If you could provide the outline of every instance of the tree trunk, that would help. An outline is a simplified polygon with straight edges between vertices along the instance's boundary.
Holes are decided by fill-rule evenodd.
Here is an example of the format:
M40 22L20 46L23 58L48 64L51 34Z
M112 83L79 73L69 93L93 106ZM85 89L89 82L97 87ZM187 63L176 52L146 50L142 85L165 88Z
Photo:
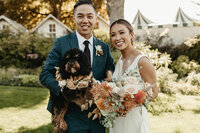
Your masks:
M120 18L124 18L124 4L125 0L107 0L107 10L110 22L110 24L116 20Z

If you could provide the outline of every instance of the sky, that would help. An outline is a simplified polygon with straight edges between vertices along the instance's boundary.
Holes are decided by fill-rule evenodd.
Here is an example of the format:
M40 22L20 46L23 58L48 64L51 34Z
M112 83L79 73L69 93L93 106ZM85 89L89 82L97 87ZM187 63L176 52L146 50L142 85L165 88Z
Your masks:
M125 0L124 11L124 18L127 20L131 23L133 22L134 18L135 17L138 10L139 9L142 14L147 18L152 21L156 23L167 23L174 22L175 18L177 12L179 7L190 17L194 19L200 20L200 6L199 6L192 2L193 1L199 2L200 4L200 0ZM197 15L198 13L199 15L199 16Z

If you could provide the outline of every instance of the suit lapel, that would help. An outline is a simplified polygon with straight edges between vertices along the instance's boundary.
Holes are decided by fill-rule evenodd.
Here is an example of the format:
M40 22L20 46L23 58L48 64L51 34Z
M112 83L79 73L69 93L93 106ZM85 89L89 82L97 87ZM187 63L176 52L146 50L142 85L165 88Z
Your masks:
M71 49L75 48L79 48L78 41L76 34L76 32L75 32L71 34L69 44L70 42L70 47Z
M97 45L97 40L94 36L93 39L93 60L92 69L94 70L97 59L96 58L96 50L95 46Z

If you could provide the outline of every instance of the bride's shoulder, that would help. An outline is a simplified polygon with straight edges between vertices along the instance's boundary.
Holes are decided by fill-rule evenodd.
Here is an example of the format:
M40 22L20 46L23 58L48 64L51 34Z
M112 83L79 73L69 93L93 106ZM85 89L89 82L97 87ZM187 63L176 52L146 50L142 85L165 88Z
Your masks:
M138 62L138 67L143 69L139 70L141 71L145 71L146 72L150 71L154 69L154 67L152 63L148 58L147 56L142 56Z
M139 55L140 57L138 61L138 64L139 66L144 65L152 64L148 57L147 56L142 54L143 55Z

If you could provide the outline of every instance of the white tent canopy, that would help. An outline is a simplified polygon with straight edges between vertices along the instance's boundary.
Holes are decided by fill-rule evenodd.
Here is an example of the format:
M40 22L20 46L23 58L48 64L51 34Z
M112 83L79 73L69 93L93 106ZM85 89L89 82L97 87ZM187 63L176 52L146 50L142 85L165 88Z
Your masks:
M179 6L179 8L176 15L175 20L175 22L184 23L192 23L198 21L196 20L191 18L183 12L183 11Z
M135 26L139 27L146 26L149 24L155 23L153 22L145 17L144 17L140 11L139 9L134 19L132 24Z

